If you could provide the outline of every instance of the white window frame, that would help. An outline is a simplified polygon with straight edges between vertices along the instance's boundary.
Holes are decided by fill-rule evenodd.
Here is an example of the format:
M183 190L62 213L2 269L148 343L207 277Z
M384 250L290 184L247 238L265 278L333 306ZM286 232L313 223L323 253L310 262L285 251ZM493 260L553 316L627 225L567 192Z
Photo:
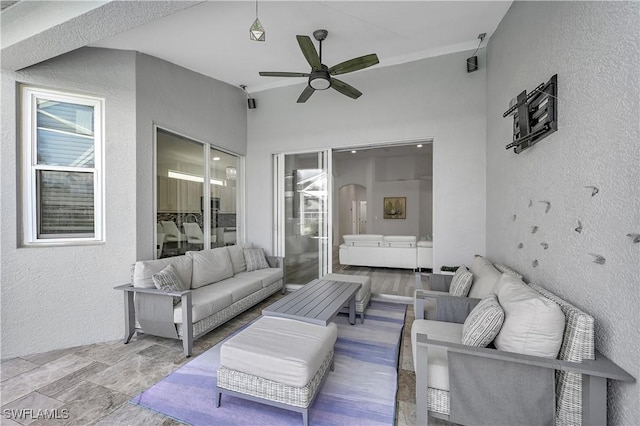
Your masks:
M24 246L61 245L80 245L101 243L105 242L104 181L103 177L104 145L104 99L96 97L58 91L24 85L20 87L21 93L21 121L22 171L22 200L23 242ZM94 108L94 168L83 167L42 165L37 164L37 102L39 98L55 101L90 106ZM93 173L94 191L94 236L62 234L58 237L40 237L38 231L38 208L36 183L38 170Z

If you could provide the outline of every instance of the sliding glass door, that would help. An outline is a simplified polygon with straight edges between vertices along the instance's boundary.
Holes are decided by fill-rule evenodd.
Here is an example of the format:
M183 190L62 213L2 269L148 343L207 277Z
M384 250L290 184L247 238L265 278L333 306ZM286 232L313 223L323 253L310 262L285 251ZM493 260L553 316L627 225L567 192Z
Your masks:
M209 145L157 127L156 132L156 171L157 175L156 196L156 257L161 258L184 254L188 250L196 250L236 244L241 212L238 208L240 198L238 192L241 188L238 184L241 174L241 160L239 156L222 151Z
M328 151L315 152L287 154L278 154L274 156L275 213L274 240L275 244L274 252L285 257L286 268L285 284L305 284L331 271L330 250L331 245L329 227L331 200L329 194L330 156Z

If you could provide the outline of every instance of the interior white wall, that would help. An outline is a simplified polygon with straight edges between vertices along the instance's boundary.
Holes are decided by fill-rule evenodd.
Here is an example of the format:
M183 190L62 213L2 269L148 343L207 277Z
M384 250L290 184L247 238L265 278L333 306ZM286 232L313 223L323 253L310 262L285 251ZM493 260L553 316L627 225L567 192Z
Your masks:
M597 349L639 379L640 313L640 244L634 244L626 234L640 232L640 106L640 2L514 2L488 44L487 122L487 252L490 257L515 267L529 279L557 293L595 317ZM512 140L512 118L501 118L510 100L523 90L529 91L558 73L558 131L517 156L503 147ZM640 418L640 385L612 381L609 388L608 425L635 425ZM605 265L595 264L591 252L606 257ZM551 209L545 214L545 204L538 201L551 201ZM599 193L592 197L591 184L599 187ZM582 234L575 231L579 219L583 225ZM532 234L530 226L539 226L538 233ZM548 243L548 250L541 246L542 242Z
M426 164L423 156L417 157L402 156L357 158L355 153L352 159L348 157L334 161L334 188L338 189L348 184L356 184L364 186L367 190L362 199L367 201L367 232L389 235L413 235L419 238L431 234L432 212L432 196L431 181L417 179L431 173L432 167L430 155ZM383 197L399 197L407 197L408 210L406 219L384 219L382 215ZM339 224L334 224L334 244L339 244L343 235L351 233L350 218L348 227L343 223L342 208L344 195L340 194L334 207L340 208L339 220ZM344 209L351 209L350 199Z
M337 193L338 197L334 197L334 202L337 208L338 214L334 216L334 220L337 218L337 223L334 221L334 227L338 226L338 231L334 237L334 245L338 245L342 243L342 236L348 234L354 234L353 211L353 202L359 203L361 201L366 201L366 188L363 186L355 184L349 184L340 187ZM355 225L357 228L357 223Z
M433 198L432 179L419 181L419 190L420 194L419 205L420 203L419 212L419 232L418 237L428 239L433 232L432 227Z
M248 236L250 240L266 248L271 248L272 204L272 191L264 182L272 173L271 153L290 150L317 149L381 142L434 139L434 260L436 267L446 263L470 262L472 255L485 252L486 101L486 79L484 62L480 56L480 70L467 74L465 62L470 52L462 52L391 67L372 69L348 75L343 79L365 93L354 101L332 90L315 93L306 104L297 104L296 100L304 84L254 93L259 108L248 112L247 181Z
M136 57L137 143L137 212L136 220L137 260L152 259L154 251L153 239L155 232L154 199L154 158L153 127L154 123L169 130L239 155L246 155L247 128L246 119L246 95L241 89L154 57L138 53Z
M0 156L2 199L0 232L2 305L1 355L3 359L61 348L117 339L123 336L122 294L112 287L129 281L129 266L135 259L135 218L136 190L133 184L136 178L135 104L135 58L133 53L120 51L99 51L95 49L81 49L17 72L2 70L2 139ZM106 227L104 244L94 245L22 248L18 235L21 222L19 203L19 163L16 127L20 117L16 108L17 81L64 91L93 95L105 98L105 154L104 163Z

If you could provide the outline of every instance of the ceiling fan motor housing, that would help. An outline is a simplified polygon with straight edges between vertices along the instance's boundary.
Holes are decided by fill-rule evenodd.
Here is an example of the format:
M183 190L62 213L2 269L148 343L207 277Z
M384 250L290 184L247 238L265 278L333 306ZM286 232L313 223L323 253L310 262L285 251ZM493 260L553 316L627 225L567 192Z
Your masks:
M312 71L309 77L309 86L316 90L324 90L328 89L331 85L330 76L327 65L322 64L320 70Z

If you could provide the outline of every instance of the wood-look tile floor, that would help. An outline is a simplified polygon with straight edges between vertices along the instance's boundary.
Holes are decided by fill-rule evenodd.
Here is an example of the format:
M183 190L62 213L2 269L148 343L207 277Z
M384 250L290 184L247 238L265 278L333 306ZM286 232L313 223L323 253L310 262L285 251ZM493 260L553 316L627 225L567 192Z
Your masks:
M140 334L125 346L121 341L94 344L9 359L1 363L0 397L2 412L1 425L177 425L181 423L163 415L128 403L129 399L156 383L188 361L182 354L182 347L179 341ZM402 338L398 382L396 426L415 425L415 375L413 371L410 331L414 317L413 307L409 304ZM340 273L369 274L372 278L372 285L376 293L384 291L398 296L413 295L413 273L409 271L384 270L380 271L357 268L350 268ZM204 352L228 336L235 330L258 317L263 307L283 296L278 293L194 342L194 357ZM12 410L57 410L57 414L68 413L65 419L49 420L28 418L9 418Z

